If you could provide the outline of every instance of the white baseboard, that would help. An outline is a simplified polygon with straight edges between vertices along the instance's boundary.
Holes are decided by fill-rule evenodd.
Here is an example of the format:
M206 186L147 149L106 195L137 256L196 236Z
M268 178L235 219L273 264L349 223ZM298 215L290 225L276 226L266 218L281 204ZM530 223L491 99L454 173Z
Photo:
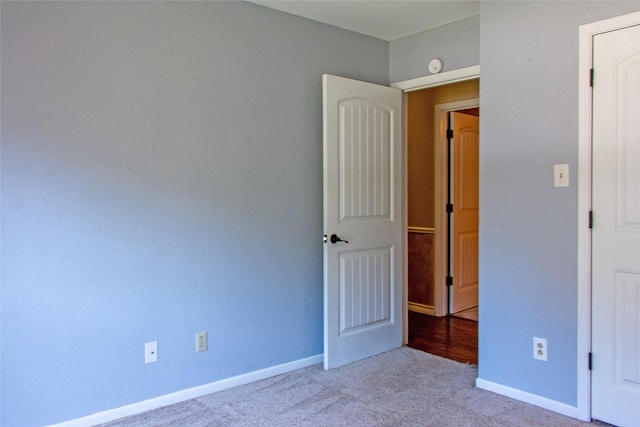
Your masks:
M527 403L570 417L575 418L579 418L579 413L578 408L573 406L550 399L537 395L489 381L480 378L476 378L476 387L515 399Z
M408 303L408 310L411 311L420 313L433 316L435 315L435 310L433 306L429 306L417 303L409 302Z
M203 396L209 394L275 376L323 362L323 353L306 358L259 370L180 391L114 409L100 412L80 418L75 419L50 426L51 427L87 427L116 420L125 417Z

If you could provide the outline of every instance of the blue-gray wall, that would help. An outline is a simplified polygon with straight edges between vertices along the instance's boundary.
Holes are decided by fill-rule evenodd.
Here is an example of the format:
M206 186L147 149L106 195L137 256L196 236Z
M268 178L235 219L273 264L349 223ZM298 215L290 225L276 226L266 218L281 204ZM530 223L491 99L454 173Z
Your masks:
M481 378L571 405L577 405L576 374L577 348L577 214L578 100L578 29L580 25L639 10L639 2L576 2L482 1L480 14L481 116L480 201L480 287L479 374ZM571 173L571 188L553 188L553 163L569 163ZM548 339L548 363L532 359L532 340L534 336Z
M243 2L1 2L2 97L2 248L1 357L2 426L28 426L59 422L322 353L322 162L321 73L330 73L383 84L388 84L388 43ZM143 343L159 340L159 363L143 364ZM195 332L209 332L209 351L195 353Z
M389 42L389 60L390 82L398 82L428 75L427 65L432 58L440 58L444 63L443 72L479 64L479 16L474 16L410 36Z

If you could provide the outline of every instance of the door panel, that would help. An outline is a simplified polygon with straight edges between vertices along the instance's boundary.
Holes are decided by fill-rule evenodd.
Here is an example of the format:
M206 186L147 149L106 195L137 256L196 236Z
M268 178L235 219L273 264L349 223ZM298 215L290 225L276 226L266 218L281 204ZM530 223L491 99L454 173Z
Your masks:
M592 234L592 346L593 359L592 382L592 417L620 426L637 425L640 416L640 137L640 26L631 27L598 35L593 40L593 63L594 73L593 96L593 135L592 206L594 219Z
M336 235L344 240L333 243L328 237L324 247L324 307L325 369L332 368L402 346L402 243L401 92L397 89L326 75L323 79L324 145L324 231L326 236Z
M340 336L388 324L392 321L391 316L391 283L390 270L391 248L385 248L376 250L354 251L341 254L340 259L340 268L341 272L340 283Z
M451 150L452 161L452 183L451 195L453 205L452 222L452 273L453 281L451 293L451 303L450 312L455 313L478 305L478 228L479 190L479 117L452 111L451 116L453 135Z
M339 148L340 178L340 221L352 221L359 222L373 219L390 221L391 206L390 201L391 185L390 176L391 167L390 146L391 140L390 135L391 115L388 109L369 100L342 100L338 104L341 126Z

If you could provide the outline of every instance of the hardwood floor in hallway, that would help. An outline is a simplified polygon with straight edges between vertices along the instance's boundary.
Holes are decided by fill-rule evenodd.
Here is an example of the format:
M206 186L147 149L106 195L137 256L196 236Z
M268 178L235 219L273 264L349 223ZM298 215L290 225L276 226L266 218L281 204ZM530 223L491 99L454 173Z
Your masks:
M443 357L465 363L477 364L478 355L478 325L476 321L451 316L437 317L409 311L409 339L408 346L412 348Z

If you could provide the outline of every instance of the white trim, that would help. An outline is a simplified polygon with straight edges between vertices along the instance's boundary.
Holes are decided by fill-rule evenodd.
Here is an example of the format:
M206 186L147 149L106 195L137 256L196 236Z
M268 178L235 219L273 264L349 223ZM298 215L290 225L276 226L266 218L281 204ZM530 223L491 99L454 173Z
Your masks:
M114 409L96 413L91 415L53 425L50 427L86 427L108 422L147 411L174 404L238 386L268 378L323 362L323 354L313 356L255 371L184 390Z
M589 83L589 75L592 64L592 40L595 35L635 25L640 21L640 11L580 26L579 31L579 67L578 74L579 88L578 113L579 117L578 178L578 246L577 275L578 279L577 300L577 418L588 421L591 419L591 375L588 369L588 354L591 350L591 256L590 252L591 244L591 232L588 226L588 213L591 208L591 91Z
M591 167L591 92L589 82L589 77L591 66L591 35L586 25L579 28L579 62L578 79L579 87L578 110L579 120L578 139L579 143L578 150L578 222L577 297L577 403L579 418L583 420L589 420L591 412L590 385L591 376L589 370L585 368L586 356L591 350L591 282L590 271L591 261L590 257L591 235L588 225L588 213L591 208L591 187L590 183Z
M408 233L405 231L408 227L408 154L407 150L408 144L408 131L407 95L403 93L402 98L402 167L402 209L403 233L402 240L403 274L402 278L403 294L402 298L403 314L403 345L408 345L409 339L409 312L408 289Z
M524 402L567 416L574 418L578 418L578 408L567 404L530 393L479 378L476 378L476 387Z
M391 87L397 88L406 92L418 90L430 87L440 86L472 79L480 77L480 64L468 67L441 73L398 82L391 84Z
M435 311L433 307L434 306L429 306L424 304L409 302L408 303L408 310L406 311L410 311L428 315L433 316L435 315ZM407 315L408 317L408 312Z

